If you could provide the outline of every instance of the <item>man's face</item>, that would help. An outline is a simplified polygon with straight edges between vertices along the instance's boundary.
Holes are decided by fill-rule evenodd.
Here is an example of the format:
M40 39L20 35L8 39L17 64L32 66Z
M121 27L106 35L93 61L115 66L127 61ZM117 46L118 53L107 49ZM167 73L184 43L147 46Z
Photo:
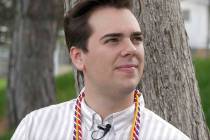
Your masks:
M87 45L88 53L83 53L84 61L84 66L83 70L85 81L85 85L94 88L101 90L111 91L117 91L121 90L125 92L131 92L137 85L141 77L143 72L144 62L144 51L142 39L143 39L139 24L134 16L129 10L125 9L117 9L108 7L106 8L100 9L94 12L89 19L89 24L93 31L92 35L89 37Z

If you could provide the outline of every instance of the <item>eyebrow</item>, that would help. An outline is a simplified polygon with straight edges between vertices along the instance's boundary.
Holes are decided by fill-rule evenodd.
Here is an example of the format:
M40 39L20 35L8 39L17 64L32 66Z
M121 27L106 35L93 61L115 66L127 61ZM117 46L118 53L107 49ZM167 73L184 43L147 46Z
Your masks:
M108 33L110 34L106 34L99 39L102 40L105 38L110 37L122 37L124 35L121 33Z
M122 37L123 35L123 33L110 33L106 34L99 39L102 40L105 38L110 37ZM139 36L143 35L143 33L139 31L135 32L134 32L130 35L133 36Z
M137 31L139 32L134 32L130 35L133 36L142 36L143 34L144 33Z

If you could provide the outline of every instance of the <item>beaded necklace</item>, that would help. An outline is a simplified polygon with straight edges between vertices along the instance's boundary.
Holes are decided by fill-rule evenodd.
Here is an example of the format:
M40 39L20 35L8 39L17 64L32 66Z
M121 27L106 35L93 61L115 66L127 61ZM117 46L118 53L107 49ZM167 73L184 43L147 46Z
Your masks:
M76 100L74 115L74 127L73 136L73 140L82 140L82 136L81 119L81 104L82 100L85 96L85 94L83 91L78 97ZM134 93L134 102L135 106L134 117L132 124L131 134L130 136L130 140L137 140L139 139L140 123L140 105L139 98L141 93L137 90L135 90Z

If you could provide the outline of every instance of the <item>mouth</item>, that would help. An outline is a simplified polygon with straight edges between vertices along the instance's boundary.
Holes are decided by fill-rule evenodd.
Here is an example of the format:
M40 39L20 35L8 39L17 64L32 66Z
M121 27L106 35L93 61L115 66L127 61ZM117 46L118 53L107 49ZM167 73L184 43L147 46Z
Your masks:
M124 65L120 65L116 67L116 70L126 73L133 73L138 67L138 65L134 64L126 64Z

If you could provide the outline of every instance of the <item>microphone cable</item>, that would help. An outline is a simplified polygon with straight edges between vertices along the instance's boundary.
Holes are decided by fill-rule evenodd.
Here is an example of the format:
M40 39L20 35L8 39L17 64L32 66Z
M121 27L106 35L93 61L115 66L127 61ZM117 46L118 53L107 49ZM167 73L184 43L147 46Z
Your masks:
M98 130L93 131L91 135L91 138L94 140L99 140L103 138L110 130L111 129L111 125L110 124L106 124L105 128L101 126L98 126L98 129L100 129L104 131L103 135L102 136L98 138L94 138L94 133L98 131Z

